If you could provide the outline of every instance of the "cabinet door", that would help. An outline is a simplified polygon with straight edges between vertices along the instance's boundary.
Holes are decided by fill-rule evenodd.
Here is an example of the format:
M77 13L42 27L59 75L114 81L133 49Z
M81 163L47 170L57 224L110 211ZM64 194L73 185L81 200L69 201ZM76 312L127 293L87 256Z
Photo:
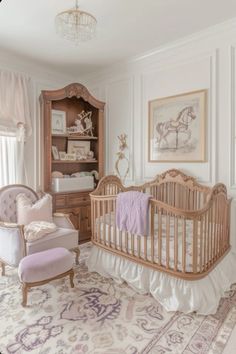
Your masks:
M82 217L84 225L84 227L86 231L87 232L91 232L91 207L90 205L86 205L88 206L81 208L83 209L82 213Z

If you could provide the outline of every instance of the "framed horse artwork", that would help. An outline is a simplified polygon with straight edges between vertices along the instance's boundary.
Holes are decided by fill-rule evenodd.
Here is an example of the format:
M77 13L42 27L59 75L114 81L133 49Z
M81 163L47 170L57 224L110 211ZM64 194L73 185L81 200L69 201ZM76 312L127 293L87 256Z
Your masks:
M207 90L200 90L174 96L157 99L149 102L149 162L206 162L206 127L207 105Z

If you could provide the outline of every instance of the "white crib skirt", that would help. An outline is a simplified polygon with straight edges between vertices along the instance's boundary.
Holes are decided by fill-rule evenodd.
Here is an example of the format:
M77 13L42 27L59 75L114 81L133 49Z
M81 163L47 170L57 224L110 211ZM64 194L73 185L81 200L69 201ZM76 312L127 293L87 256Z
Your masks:
M185 313L189 313L195 311L199 314L207 315L214 314L217 310L220 299L224 294L224 292L230 289L231 284L236 283L236 254L231 250L214 269L206 276L199 280L190 281L177 278L163 272L146 267L131 261L123 257L113 254L93 245L90 255L87 261L88 270L91 272L97 272L105 277L112 278L117 282L121 283L125 281L130 286L136 291L143 294L149 293L168 311L180 311Z

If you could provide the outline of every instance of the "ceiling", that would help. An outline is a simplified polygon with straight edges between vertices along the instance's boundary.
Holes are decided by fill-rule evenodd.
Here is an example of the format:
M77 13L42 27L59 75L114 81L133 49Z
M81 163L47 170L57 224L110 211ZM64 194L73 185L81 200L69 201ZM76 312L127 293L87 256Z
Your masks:
M54 18L57 13L74 6L74 0L3 0L0 4L0 53L8 51L15 55L19 55L69 75L84 74L102 69L117 62L146 52L208 27L227 20L236 16L236 0L230 0L93 0L80 0L79 5L81 9L92 13L97 19L98 25L96 38L86 43L81 43L78 47L66 40L59 38L55 32L54 25Z

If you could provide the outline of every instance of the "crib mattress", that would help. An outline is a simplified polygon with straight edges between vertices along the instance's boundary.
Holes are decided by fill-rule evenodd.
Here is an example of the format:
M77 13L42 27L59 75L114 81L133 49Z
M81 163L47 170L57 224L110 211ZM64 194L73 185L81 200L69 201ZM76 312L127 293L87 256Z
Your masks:
M103 244L117 250L122 250L126 253L132 254L132 237L133 239L133 248L134 250L133 255L137 257L145 258L145 243L147 251L146 255L148 260L152 261L151 246L151 235L145 236L136 235L132 236L129 232L120 231L115 225L115 219L114 214L107 215L96 220L96 224L97 234ZM163 266L167 266L167 248L169 248L169 268L174 269L175 251L175 222L177 222L174 217L169 217L169 242L166 236L167 223L166 216L162 214L162 220L161 257L160 262ZM186 258L185 271L189 272L193 271L192 263L193 259L193 220L186 220L186 245L185 250ZM178 245L177 250L177 264L178 270L182 271L183 237L182 226L182 222L179 220L177 241ZM155 263L159 263L159 259L158 254L159 254L158 231L159 226L158 223L158 215L155 215L154 220L154 256L153 258ZM198 238L195 243L197 248L197 257L200 257L200 230L198 230ZM138 238L139 240L140 249L138 245Z

